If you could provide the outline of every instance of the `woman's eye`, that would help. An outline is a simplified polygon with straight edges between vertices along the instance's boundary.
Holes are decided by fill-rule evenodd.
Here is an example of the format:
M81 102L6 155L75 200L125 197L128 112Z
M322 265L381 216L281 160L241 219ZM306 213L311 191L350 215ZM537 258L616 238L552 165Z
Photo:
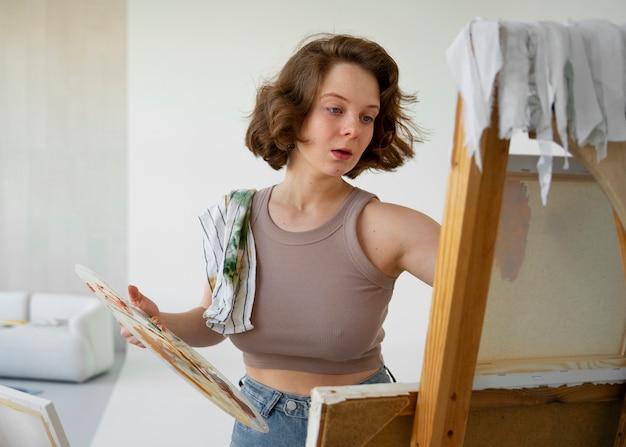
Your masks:
M372 122L374 121L374 117L370 116L363 116L362 119L364 122L370 123L368 122Z
M332 113L335 114L337 114L341 112L341 109L338 107L328 107L327 110Z

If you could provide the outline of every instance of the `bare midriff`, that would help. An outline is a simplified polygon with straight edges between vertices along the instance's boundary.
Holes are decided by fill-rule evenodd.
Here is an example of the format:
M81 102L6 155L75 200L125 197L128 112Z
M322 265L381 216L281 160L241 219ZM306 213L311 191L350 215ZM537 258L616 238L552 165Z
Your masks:
M297 371L256 368L248 366L246 368L247 375L254 380L264 385L286 393L301 395L306 396L310 395L312 388L320 386L336 386L353 385L362 381L376 373L378 369L367 370L355 373L343 374L321 374Z

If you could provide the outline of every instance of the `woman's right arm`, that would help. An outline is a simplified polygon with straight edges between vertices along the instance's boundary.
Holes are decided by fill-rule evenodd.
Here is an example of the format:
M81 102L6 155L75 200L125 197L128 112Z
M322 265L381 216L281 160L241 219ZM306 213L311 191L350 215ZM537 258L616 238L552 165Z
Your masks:
M212 301L212 292L210 287L207 282L200 305L182 313L161 313L157 305L151 300L143 295L136 287L132 285L128 287L128 292L130 300L133 305L142 309L152 317L156 324L162 328L175 334L191 346L197 347L212 346L224 340L224 336L214 331L206 326L203 316L204 311L209 307ZM129 330L122 326L121 335L126 338L129 343L142 347L143 345Z

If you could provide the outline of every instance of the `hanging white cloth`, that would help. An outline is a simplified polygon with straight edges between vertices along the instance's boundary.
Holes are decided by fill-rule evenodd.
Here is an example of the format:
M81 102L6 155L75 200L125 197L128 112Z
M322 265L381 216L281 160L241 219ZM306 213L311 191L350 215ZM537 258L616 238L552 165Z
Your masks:
M527 114L529 91L529 75L530 67L529 44L529 35L528 26L522 23L503 20L500 24L503 30L502 35L502 42L503 66L498 78L499 98L498 96L500 126L499 135L501 139L510 139L516 131L527 131Z
M463 117L465 136L465 143L471 156L473 155L478 167L483 168L479 150L481 134L490 124L495 78L502 65L499 40L499 26L497 22L477 18L466 25L446 53L447 62L458 90L464 102Z
M607 141L626 141L626 25L617 26L605 20L590 20L570 23L566 25L547 21L528 24L510 21L495 21L478 18L472 21L462 30L446 53L448 65L465 106L463 118L466 135L465 144L481 169L479 145L482 133L489 125L496 79L498 87L499 138L508 140L518 132L530 132L538 139L540 155L537 165L543 203L547 201L552 169L553 116L561 145L567 155L568 133L579 146L592 145L596 147L598 160L606 157Z
M624 46L622 33L617 26L605 20L585 20L574 23L574 25L582 35L596 94L603 118L606 122L607 141L626 141L626 99L624 87L624 66L626 62L623 57L618 57L624 55Z
M571 131L578 145L583 146L591 144L597 148L599 155L606 154L606 124L602 115L595 89L583 38L579 28L575 27L569 27L570 40L569 77L572 81L571 94L569 98L570 124Z
M528 53L530 66L529 73L529 91L527 121L527 129L535 131L535 137L538 142L540 154L537 165L542 201L545 206L552 177L552 143L553 139L552 126L552 103L550 99L549 76L549 67L547 59L547 52L545 42L545 35L542 28L537 24L528 24Z

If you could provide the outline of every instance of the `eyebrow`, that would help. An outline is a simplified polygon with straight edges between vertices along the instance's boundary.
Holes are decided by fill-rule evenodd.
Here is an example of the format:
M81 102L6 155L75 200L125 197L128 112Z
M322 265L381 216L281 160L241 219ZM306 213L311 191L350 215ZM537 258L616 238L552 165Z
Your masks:
M335 97L339 99L343 100L347 102L351 102L348 99L341 95L336 93L331 92L320 95L320 98L331 97ZM380 105L378 104L371 104L373 105L368 105L364 107L367 108L372 108L378 110L380 110Z

